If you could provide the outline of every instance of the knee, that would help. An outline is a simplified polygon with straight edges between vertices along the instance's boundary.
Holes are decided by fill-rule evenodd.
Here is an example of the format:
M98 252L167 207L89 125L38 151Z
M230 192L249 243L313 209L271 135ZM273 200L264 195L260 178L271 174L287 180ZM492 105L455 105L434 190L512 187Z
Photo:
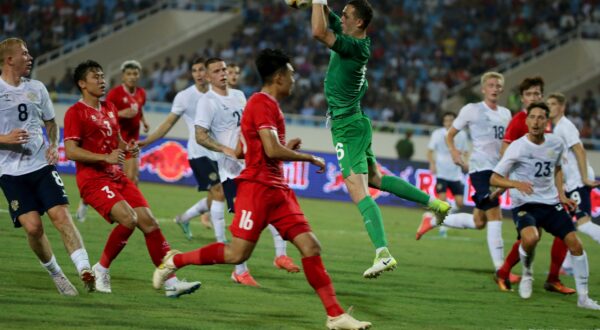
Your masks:
M137 217L137 226L145 233L149 233L157 229L159 229L159 227L158 223L154 217L150 216L143 215L139 217Z
M481 230L485 228L487 222L483 219L480 217L475 216L474 219L475 228L479 230Z
M371 175L370 175L368 180L369 186L374 187L379 189L381 186L381 182L382 178L381 175L375 174Z
M131 210L127 212L125 212L121 217L120 215L119 220L118 222L124 226L131 229L135 228L138 224L138 218L136 213L132 210Z
M530 247L535 247L539 241L540 239L539 235L535 234L529 234L521 237L521 241L523 246Z
M24 226L24 229L28 237L32 239L40 239L44 234L44 230L41 221L38 223L31 223Z
M302 253L303 257L307 257L316 256L320 255L321 249L320 243L318 241L314 240L309 244L308 244L302 248Z
M570 253L574 256L579 256L583 254L583 246L580 240L575 236L575 237L568 240L565 238L566 243L568 247Z

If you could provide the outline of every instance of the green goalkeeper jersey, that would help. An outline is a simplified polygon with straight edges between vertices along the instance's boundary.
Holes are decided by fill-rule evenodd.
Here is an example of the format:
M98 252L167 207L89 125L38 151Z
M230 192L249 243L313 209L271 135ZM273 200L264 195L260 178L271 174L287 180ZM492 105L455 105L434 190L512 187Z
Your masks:
M342 34L341 21L337 15L330 11L329 14L329 25L336 36L336 40L331 49L330 60L324 83L326 99L328 103L328 110L333 119L345 117L354 113L360 112L360 102L366 92L368 85L366 78L366 66L370 56L370 38L359 39L351 36Z

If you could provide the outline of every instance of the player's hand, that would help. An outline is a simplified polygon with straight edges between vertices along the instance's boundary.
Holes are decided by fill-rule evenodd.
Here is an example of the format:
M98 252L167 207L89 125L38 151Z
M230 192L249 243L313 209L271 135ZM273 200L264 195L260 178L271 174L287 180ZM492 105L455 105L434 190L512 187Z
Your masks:
M325 160L321 157L317 157L319 156L312 155L312 159L311 159L310 163L318 167L317 173L324 173L325 171Z
M138 158L140 149L139 145L136 141L132 139L127 145L126 149L130 154L133 158Z
M125 160L125 153L123 150L119 149L114 149L110 154L106 155L104 161L109 164L123 164Z
M506 188L502 188L498 187L495 189L494 189L490 195L490 200L494 200L500 197L506 190Z
M50 146L46 151L46 158L49 165L54 165L58 162L59 158L58 148L55 146Z
M527 182L521 182L517 181L514 188L516 189L522 193L529 195L533 193L533 186L531 183Z
M150 129L150 125L148 124L146 120L142 120L143 130L144 133L148 133Z
M5 135L3 140L6 140L2 143L9 144L24 144L28 142L30 137L28 132L26 130L19 128L17 128L12 130L9 134Z
M237 159L237 156L235 150L229 147L223 146L222 151L224 154L234 159Z
M599 187L600 185L600 181L592 180L591 180L587 178L582 180L584 184L585 185L592 188Z
M143 148L148 145L147 140L140 140L142 141L138 141L138 143L137 143L139 147L139 148Z
M568 198L564 194L560 194L559 199L561 204L563 204L563 206L567 208L568 211L573 211L577 209L578 205L576 201Z
M299 150L302 142L300 138L295 138L291 139L287 142L286 147L292 150Z
M451 151L451 155L452 159L455 164L460 166L463 167L465 166L462 154L459 150L455 149L454 149L452 150Z

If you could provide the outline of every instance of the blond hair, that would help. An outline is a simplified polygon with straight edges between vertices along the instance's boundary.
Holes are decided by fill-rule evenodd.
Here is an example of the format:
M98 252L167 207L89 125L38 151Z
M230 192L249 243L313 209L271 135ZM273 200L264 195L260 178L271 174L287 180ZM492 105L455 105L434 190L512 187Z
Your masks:
M26 44L22 39L16 38L7 38L0 42L0 66L4 65L4 60L6 56L10 55L13 50L14 50L15 46L20 45L26 46Z
M490 72L492 71L482 74L480 82L482 86L483 86L485 82L489 79L495 78L499 80L500 80L501 84L504 85L504 77L501 73L495 72Z
M561 105L565 105L566 101L566 96L563 94L559 92L553 92L546 98L549 99L553 98Z

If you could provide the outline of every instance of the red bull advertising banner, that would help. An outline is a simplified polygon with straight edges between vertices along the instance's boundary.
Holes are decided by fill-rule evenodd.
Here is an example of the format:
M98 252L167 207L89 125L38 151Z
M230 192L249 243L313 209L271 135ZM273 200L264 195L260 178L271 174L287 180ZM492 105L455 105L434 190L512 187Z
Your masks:
M189 164L185 147L187 140L162 139L143 149L140 155L140 180L148 182L195 186L196 182ZM317 168L305 162L290 162L284 164L284 174L288 184L300 197L346 201L350 201L345 184L334 153L320 153L315 154L325 159L326 165L326 172L322 174L315 173ZM395 175L409 182L429 194L437 195L435 191L436 179L428 169L428 164L424 162L402 161L393 159L379 158L378 168L383 175ZM386 192L370 188L370 194L380 205L387 205L409 207L421 207L414 203L406 201ZM66 159L63 146L61 144L58 168L61 173L75 174L75 163ZM593 217L600 217L600 189L593 189L592 194L592 209ZM468 206L475 206L471 196L474 192L467 175L465 175L464 203ZM501 196L501 205L505 210L510 208L510 195L506 193ZM448 190L447 197L453 203L453 195Z

